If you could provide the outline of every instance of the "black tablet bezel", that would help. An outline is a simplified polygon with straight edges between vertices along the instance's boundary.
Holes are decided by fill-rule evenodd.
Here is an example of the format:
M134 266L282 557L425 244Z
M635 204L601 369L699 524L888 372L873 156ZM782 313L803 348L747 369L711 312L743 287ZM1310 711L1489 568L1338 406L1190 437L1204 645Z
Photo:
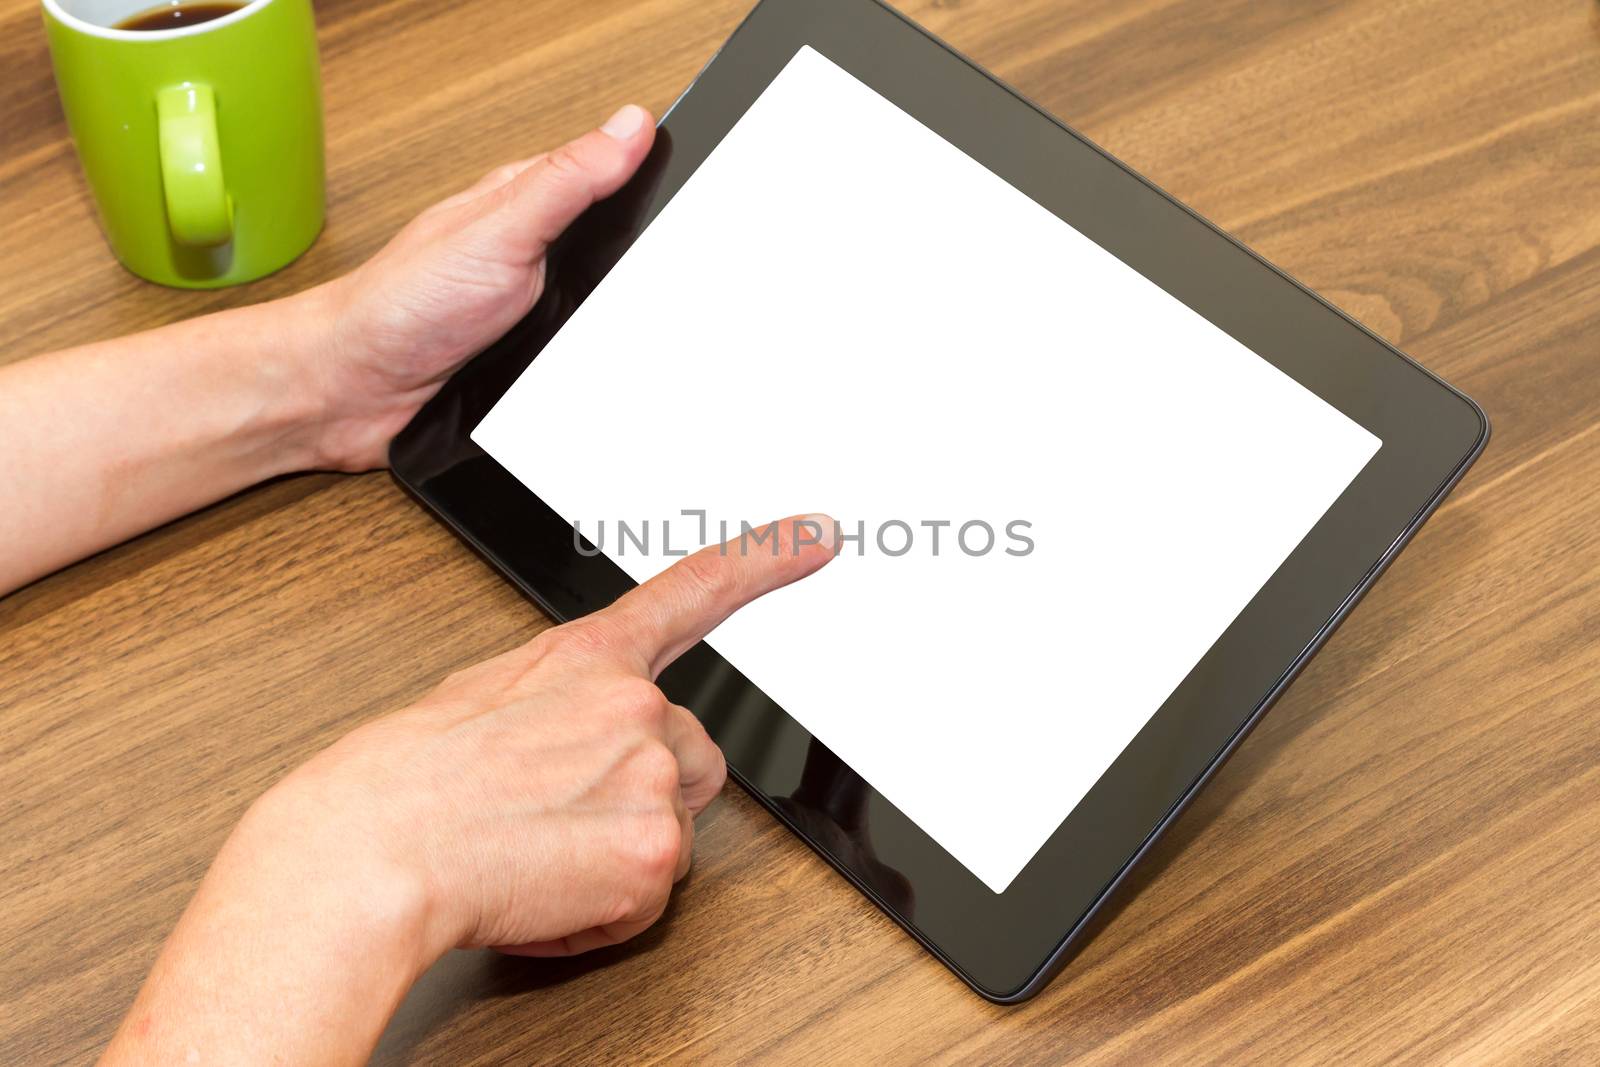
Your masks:
M699 715L726 753L734 778L983 996L1004 1003L1035 993L1065 960L1068 946L1109 892L1215 770L1465 471L1488 441L1488 421L1478 406L897 13L873 0L763 0L668 113L649 161L624 192L588 212L551 251L546 294L526 319L454 377L393 442L390 462L400 482L556 619L574 618L607 604L633 584L609 559L577 552L571 527L469 440L475 425L800 47L808 44L1380 437L1379 452L1002 895L996 895L704 644L691 651L661 677L663 689ZM951 264L951 288L983 264ZM973 797L1003 821L1005 797ZM550 441L551 462L582 441ZM592 399L596 424L606 418L605 397ZM960 789L959 767L942 772Z

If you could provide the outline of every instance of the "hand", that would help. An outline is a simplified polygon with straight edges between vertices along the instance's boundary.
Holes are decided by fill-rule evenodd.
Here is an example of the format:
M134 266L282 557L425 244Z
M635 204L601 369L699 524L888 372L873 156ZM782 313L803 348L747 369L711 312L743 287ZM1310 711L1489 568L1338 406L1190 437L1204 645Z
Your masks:
M654 127L644 110L628 106L598 129L547 155L500 168L466 191L424 212L372 259L347 276L278 301L249 305L0 367L0 499L0 596L49 572L261 481L302 469L364 470L385 465L388 443L453 371L517 322L541 295L548 244L591 203L616 191L634 173L653 143Z
M312 825L347 850L349 841L367 841L379 850L373 869L410 872L421 888L436 948L493 946L528 955L570 954L617 943L646 929L663 913L672 885L689 871L694 819L718 793L727 776L722 755L690 710L668 702L653 681L664 668L745 603L817 570L833 556L800 518L778 522L780 551L716 545L687 558L596 614L547 631L518 649L452 676L415 706L356 731L285 779L267 807L303 836Z
M633 175L653 144L654 124L646 110L629 104L599 128L554 151L496 169L470 188L422 212L376 255L352 273L306 295L324 323L329 340L311 355L310 388L321 399L313 463L327 468L354 471L384 466L389 441L454 370L520 320L539 298L544 282L546 249L589 205L614 193Z
M690 862L694 818L719 792L726 776L722 755L689 710L669 703L652 682L661 670L746 602L817 571L833 557L833 520L816 516L822 535L799 518L779 522L777 554L766 537L702 550L589 617L547 631L522 647L451 677L416 705L358 729L293 773L256 802L219 854L108 1053L107 1062L181 1062L198 1049L207 1061L364 1062L410 983L450 947L492 946L532 956L581 952L630 938L656 921Z

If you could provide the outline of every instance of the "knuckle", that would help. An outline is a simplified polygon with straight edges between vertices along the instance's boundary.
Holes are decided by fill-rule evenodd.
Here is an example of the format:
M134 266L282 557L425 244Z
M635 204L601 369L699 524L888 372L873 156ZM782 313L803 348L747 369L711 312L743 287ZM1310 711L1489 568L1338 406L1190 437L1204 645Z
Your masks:
M686 583L697 596L704 599L714 599L730 591L733 581L732 568L727 565L729 559L712 550L699 552L684 558L676 564Z
M547 154L542 169L551 181L560 181L581 175L586 171L585 162L575 143L569 143Z
M673 885L682 845L682 829L670 812L638 817L631 822L619 842L621 871L625 872L612 907L608 911L613 921L635 921L652 918L664 910Z
M677 759L666 745L659 743L648 743L637 749L630 761L629 770L633 785L647 798L660 798L673 796L680 786L681 774Z
M652 924L664 913L670 897L670 885L664 887L651 883L647 884L641 883L619 894L607 912L609 917L607 923Z
M653 734L660 733L665 727L669 707L664 695L656 685L642 678L630 677L619 683L613 704L616 713L621 720Z
M641 819L633 834L632 845L632 858L648 886L658 893L664 885L669 885L675 872L683 843L683 828L675 814L669 810Z

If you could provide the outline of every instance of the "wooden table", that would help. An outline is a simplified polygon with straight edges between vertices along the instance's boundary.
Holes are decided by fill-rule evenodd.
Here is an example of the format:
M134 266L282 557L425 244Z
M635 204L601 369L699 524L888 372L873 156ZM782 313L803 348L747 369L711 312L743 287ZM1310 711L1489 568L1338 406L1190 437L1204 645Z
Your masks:
M703 818L696 872L659 928L629 948L558 963L456 953L423 980L385 1037L378 1060L463 1063L551 1061L1098 1062L1594 1062L1600 1058L1600 175L1600 8L1588 0L902 0L904 10L1483 402L1496 438L1473 473L1153 856L1070 969L1030 1005L996 1009L970 993L735 789ZM292 477L244 494L0 600L0 1063L84 1061L104 1044L220 841L254 795L357 722L407 703L448 671L511 647L545 624L532 609L380 475ZM219 294L168 292L125 275L101 242L55 98L35 0L0 1L0 360L291 292L357 264L413 213L494 165L578 133L624 99L663 109L737 23L748 0L321 0L319 10L328 106L330 225L310 254L275 278Z

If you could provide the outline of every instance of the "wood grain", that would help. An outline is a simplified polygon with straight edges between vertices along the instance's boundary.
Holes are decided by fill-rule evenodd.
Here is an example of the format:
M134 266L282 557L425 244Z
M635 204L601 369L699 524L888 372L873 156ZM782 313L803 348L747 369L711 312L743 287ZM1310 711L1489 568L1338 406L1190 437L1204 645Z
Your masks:
M1587 0L904 0L902 9L1480 399L1496 423L1496 441L1473 473L1142 869L1069 970L1035 1002L1010 1010L981 1003L736 790L705 816L695 873L661 926L629 948L562 963L454 954L421 982L384 1039L378 1062L1365 1063L1600 1062L1600 690L1600 8ZM545 622L383 477L314 476L271 483L72 568L0 602L0 1063L84 1062L104 1044L218 844L253 795L355 723L403 704L448 671L513 646ZM493 166L576 134L626 98L662 109L741 18L747 0L322 1L318 8L328 100L330 226L309 255L272 279L212 295L161 290L125 275L103 247L58 109L34 0L0 1L0 360L293 291L359 263L414 212Z

